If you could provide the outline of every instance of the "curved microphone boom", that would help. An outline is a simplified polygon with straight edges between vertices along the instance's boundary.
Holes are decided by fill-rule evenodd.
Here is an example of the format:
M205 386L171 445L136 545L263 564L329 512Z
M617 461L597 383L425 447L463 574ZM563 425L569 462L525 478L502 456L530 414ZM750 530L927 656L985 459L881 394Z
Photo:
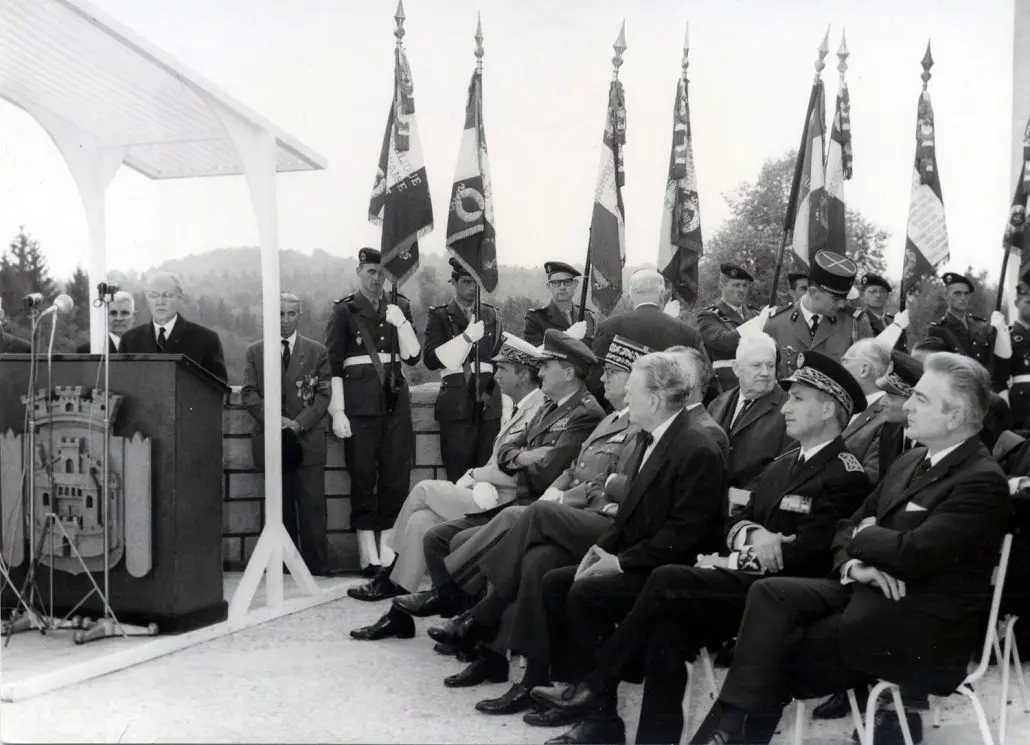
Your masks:
M55 298L51 306L44 311L41 316L56 312L62 314L69 314L74 308L74 302L69 295L62 293Z

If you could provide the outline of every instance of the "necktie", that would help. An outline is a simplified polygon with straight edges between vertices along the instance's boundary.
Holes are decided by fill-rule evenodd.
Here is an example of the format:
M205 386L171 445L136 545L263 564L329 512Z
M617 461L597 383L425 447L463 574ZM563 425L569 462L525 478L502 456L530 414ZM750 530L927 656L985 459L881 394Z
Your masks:
M914 483L923 477L930 469L932 464L929 457L925 457L914 472L910 484Z
M627 469L627 475L631 478L635 477L641 467L646 451L653 441L653 436L648 432L641 431L637 435L637 441L631 462L631 467Z
M156 343L158 348L159 352L163 351L167 340L165 328L162 325L159 330Z
M812 321L810 329L811 335L814 336L818 328L820 320L820 316L817 314L812 316Z
M799 453L799 455L793 466L791 470L791 476L797 474L803 467L806 461L804 453Z
M737 424L743 417L750 407L753 405L754 401L750 399L744 399L739 411L731 423L731 428Z
M281 340L282 348L282 368L284 373L288 369L291 357L289 341L285 339Z

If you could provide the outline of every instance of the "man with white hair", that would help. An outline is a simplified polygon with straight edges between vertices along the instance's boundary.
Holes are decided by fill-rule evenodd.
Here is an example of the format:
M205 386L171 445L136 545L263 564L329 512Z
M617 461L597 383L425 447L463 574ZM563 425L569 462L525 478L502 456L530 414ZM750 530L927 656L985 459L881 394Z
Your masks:
M759 332L741 337L733 362L733 370L738 386L721 394L707 406L709 413L728 435L730 441L729 474L731 487L746 489L752 480L770 463L795 443L787 434L781 408L788 395L776 383L776 342L766 334Z
M880 446L881 434L891 412L899 410L904 401L897 396L889 395L877 385L877 381L884 376L891 361L891 349L887 344L874 338L859 340L848 349L840 360L843 365L859 383L866 397L866 407L863 412L852 417L843 434L847 448L862 462L865 471L873 483L877 483L889 464L881 468L880 458L881 450Z
M114 354L119 352L122 336L135 325L136 314L134 297L129 291L120 290L114 294L108 308L109 353ZM88 341L76 350L79 354L90 354L91 346Z
M9 353L28 353L32 350L29 342L18 337L5 333L3 329L3 325L6 318L2 304L2 298L0 298L0 354Z

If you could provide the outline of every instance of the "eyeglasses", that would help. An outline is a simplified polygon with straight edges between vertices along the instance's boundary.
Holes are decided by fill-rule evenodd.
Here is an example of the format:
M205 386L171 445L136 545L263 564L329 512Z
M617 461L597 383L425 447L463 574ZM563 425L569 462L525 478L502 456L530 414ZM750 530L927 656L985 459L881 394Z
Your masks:
M180 296L177 291L158 293L157 292L147 291L144 296L150 300L156 300L161 299L170 300Z
M549 280L549 285L553 287L571 287L578 281L574 278L570 278L568 279L559 279Z

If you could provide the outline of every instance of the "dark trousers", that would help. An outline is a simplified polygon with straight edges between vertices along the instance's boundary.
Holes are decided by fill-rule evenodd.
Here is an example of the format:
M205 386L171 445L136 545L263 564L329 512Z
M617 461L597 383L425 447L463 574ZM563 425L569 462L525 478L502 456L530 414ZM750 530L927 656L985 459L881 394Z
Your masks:
M441 457L449 481L455 482L471 468L485 465L489 461L494 443L500 428L500 418L476 420L439 420Z
M391 528L409 491L411 470L414 458L414 436L410 409L406 392L400 398L393 413L380 416L349 416L353 436L343 441L346 462L351 481L351 524L355 530L385 530Z
M286 530L297 546L302 558L313 575L324 574L328 569L328 550L326 508L324 489L324 465L301 466L293 472L283 474L283 519Z
M1023 431L1030 430L1030 383L1013 384L1009 392L1009 402L1011 413L1011 428L1017 431Z
M489 522L491 512L483 515L473 515L442 523L429 529L423 539L423 549L427 568L433 587L438 588L446 584L451 579L444 562L451 549L452 540L462 533L481 527ZM471 537L472 533L468 532L467 537Z

